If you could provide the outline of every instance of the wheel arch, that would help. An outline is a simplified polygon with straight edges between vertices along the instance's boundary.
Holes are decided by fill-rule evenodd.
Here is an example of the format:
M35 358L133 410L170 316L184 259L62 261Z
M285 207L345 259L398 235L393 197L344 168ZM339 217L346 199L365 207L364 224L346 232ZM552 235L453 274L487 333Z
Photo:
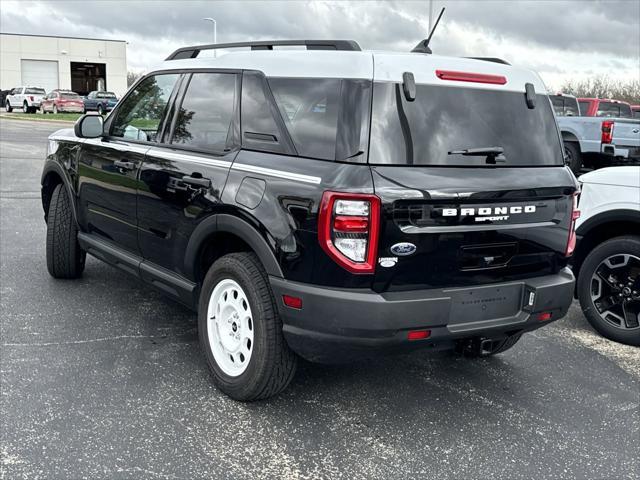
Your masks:
M216 214L202 221L196 228L190 238L185 252L184 263L184 268L188 277L193 279L197 282L206 274L202 267L202 259L208 248L212 245L213 241L218 240L222 237L226 240L239 240L239 244L233 245L231 249L221 248L223 254L232 251L253 251L258 257L269 276L283 277L283 273L273 250L264 237L255 226L243 219L231 214Z
M625 209L618 209L603 212L593 216L580 225L576 232L578 236L579 240L572 262L574 274L577 279L581 267L588 254L592 251L594 247L612 238L627 235L636 235L640 236L640 211Z
M572 132L566 130L562 130L561 133L563 142L573 142L577 143L580 148L580 143L578 138L576 134Z
M41 177L41 197L45 220L46 222L47 220L50 202L55 188L59 183L63 185L71 203L74 220L77 225L77 214L75 197L70 186L70 182L67 175L59 164L50 161L46 164Z

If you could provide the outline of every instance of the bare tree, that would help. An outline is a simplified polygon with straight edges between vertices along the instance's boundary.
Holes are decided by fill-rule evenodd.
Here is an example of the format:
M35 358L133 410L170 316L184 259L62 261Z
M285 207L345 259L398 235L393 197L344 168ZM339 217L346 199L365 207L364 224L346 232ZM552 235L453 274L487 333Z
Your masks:
M640 80L615 80L605 75L601 75L585 80L569 80L564 83L561 90L564 93L573 95L577 97L608 98L625 101L634 104L640 104Z
M127 87L129 87L135 83L142 75L142 72L128 71L127 74Z

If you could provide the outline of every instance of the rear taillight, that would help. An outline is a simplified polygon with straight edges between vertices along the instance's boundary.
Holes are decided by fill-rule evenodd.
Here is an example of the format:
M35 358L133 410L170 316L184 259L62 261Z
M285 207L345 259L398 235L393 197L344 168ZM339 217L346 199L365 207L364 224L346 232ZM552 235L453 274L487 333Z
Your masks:
M365 274L374 272L376 260L379 229L380 207L380 200L377 196L368 194L354 194L326 191L323 195L320 206L319 215L318 236L321 247L339 265L352 273Z
M34 97L32 96L29 97L30 101L34 101Z
M602 122L601 131L601 143L605 144L609 144L612 142L614 123L614 121L610 120L606 120Z
M576 192L572 198L572 208L570 224L570 231L566 249L565 256L568 257L572 255L575 249L576 245L576 236L575 227L576 221L580 216L580 212L578 209L578 200L579 192Z
M468 72L436 70L436 76L442 80L459 81L465 82L482 83L503 85L507 83L506 77L497 75L484 74Z

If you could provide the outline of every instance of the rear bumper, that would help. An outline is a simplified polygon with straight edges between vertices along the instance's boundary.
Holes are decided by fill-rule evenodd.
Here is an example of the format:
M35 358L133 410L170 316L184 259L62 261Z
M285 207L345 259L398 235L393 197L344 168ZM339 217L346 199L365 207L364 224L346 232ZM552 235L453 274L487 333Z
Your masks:
M84 106L57 106L57 108L58 112L73 113L84 113Z
M453 348L456 340L475 337L488 337L496 339L510 334L534 330L564 316L572 301L575 280L571 271L567 267L557 274L515 282L465 288L436 289L400 292L376 293L370 290L334 289L292 282L280 278L270 277L283 325L284 335L290 347L307 360L330 363L347 361L388 352L401 351L421 347L436 349ZM430 329L430 338L414 341L407 340L408 330ZM301 298L303 307L299 310L285 306L282 299L283 294ZM551 320L540 321L537 315L542 312L551 312Z
M621 158L626 159L636 159L640 158L640 147L634 146L617 146L614 144L605 144L601 146L602 150L602 153L609 156Z

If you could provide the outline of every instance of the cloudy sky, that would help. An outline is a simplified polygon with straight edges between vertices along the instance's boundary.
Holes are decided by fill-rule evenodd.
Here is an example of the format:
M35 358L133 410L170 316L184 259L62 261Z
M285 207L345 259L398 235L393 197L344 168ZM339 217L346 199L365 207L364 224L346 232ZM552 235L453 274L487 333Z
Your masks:
M213 26L202 17L214 17L217 21L219 42L265 39L332 38L356 39L364 49L409 50L426 35L429 19L429 1L255 1L115 1L43 1L35 2L0 0L0 32L122 39L129 42L127 54L130 70L142 71L158 63L178 46L213 42ZM444 6L447 10L431 44L435 53L459 56L498 56L512 63L537 70L550 88L557 89L567 78L579 79L602 74L621 79L640 79L640 0L599 1L595 0L570 1L552 0L517 1L513 0L434 0L434 13Z

